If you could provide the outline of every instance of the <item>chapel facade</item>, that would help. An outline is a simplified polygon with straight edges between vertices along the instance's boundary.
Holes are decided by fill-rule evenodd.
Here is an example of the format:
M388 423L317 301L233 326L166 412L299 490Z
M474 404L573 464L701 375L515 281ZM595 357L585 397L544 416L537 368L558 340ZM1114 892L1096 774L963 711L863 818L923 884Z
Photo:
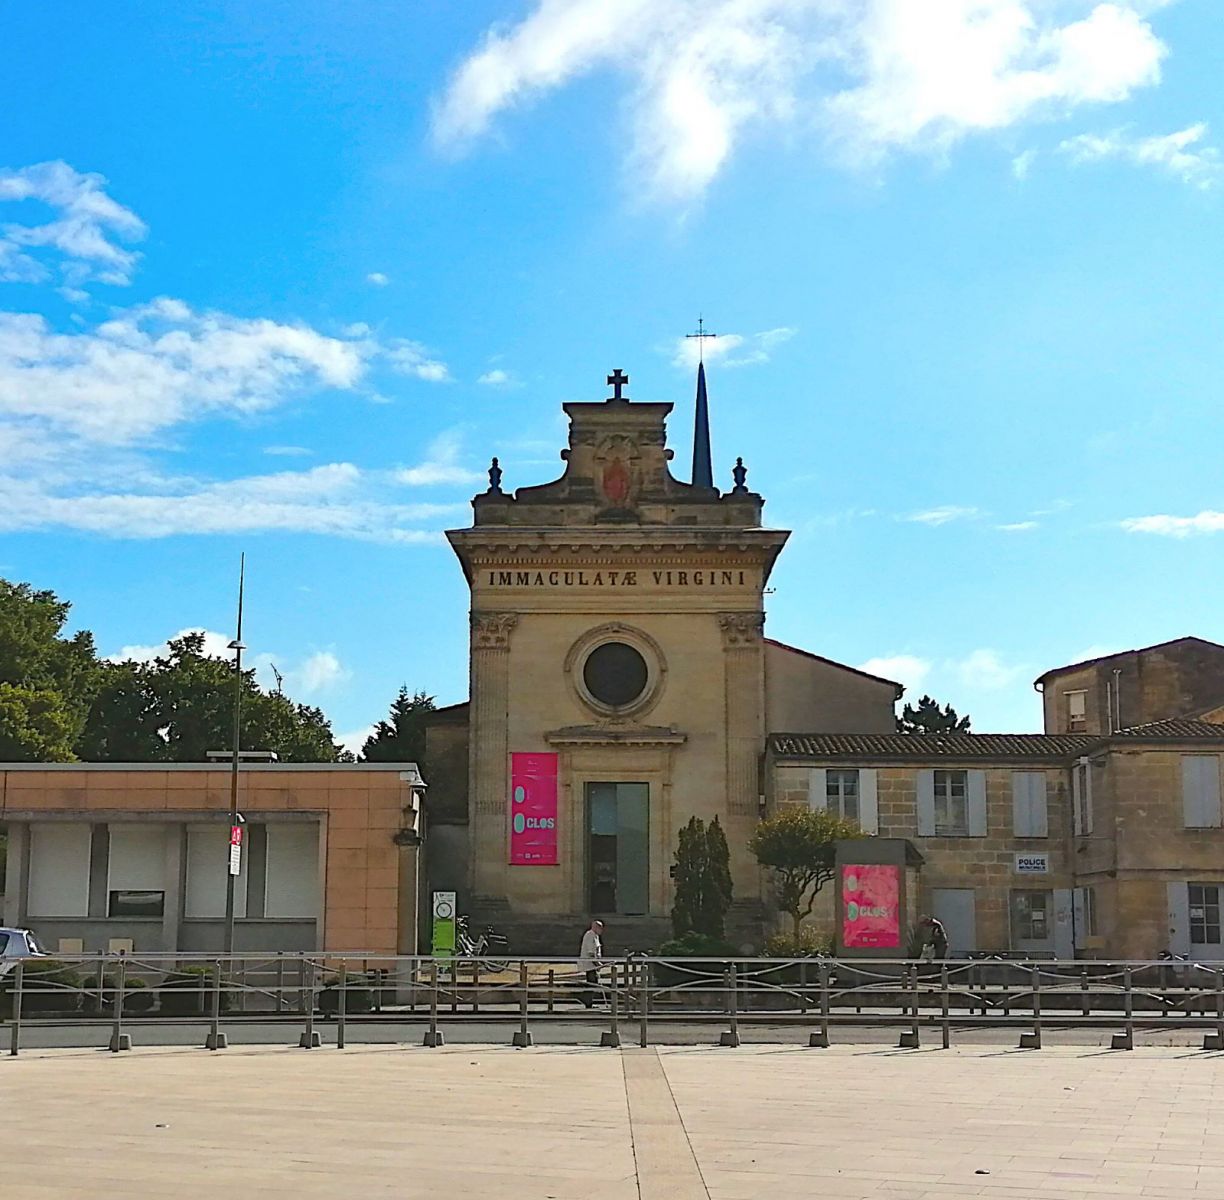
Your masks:
M516 949L562 953L592 915L606 918L614 948L646 948L666 938L672 898L670 872L678 831L693 816L721 822L729 844L736 899L729 923L736 943L758 945L766 917L761 873L745 847L764 805L762 760L769 730L816 728L847 732L891 732L899 685L765 638L763 592L789 534L763 524L763 497L747 487L746 470L738 460L726 492L712 485L704 367L699 369L691 481L676 478L666 430L673 404L633 401L624 394L628 379L619 370L607 379L614 393L608 400L563 405L570 424L564 471L554 482L508 491L495 459L488 489L474 498L472 526L447 532L471 590L470 702L440 711L429 729L429 761L466 762L465 790L450 784L430 797L430 887L457 890L461 909L508 932Z

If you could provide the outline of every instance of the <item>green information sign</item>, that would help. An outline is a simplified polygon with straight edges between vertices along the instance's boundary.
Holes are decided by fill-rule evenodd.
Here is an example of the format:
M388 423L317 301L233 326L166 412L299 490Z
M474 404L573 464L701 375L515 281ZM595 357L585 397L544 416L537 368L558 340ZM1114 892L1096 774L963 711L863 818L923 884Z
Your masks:
M433 956L440 958L449 958L454 956L456 948L456 893L452 891L438 891L433 893L432 910L432 934L431 943Z

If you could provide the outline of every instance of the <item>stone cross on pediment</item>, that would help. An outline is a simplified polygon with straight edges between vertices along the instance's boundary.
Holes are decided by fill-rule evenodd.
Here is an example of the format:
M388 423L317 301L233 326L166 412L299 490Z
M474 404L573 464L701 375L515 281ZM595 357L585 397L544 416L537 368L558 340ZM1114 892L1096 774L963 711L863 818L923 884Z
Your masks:
M607 383L613 387L614 391L613 397L607 398L611 401L628 401L627 397L623 396L623 389L629 382L629 376L623 372L619 367L611 374L607 376Z

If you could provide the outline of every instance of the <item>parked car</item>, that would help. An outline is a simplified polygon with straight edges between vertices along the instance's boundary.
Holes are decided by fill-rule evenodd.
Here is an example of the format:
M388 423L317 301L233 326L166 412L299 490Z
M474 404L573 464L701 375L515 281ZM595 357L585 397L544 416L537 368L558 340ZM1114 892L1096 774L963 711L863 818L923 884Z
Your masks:
M19 959L47 956L47 951L42 947L34 933L28 929L0 927L0 978L12 971Z

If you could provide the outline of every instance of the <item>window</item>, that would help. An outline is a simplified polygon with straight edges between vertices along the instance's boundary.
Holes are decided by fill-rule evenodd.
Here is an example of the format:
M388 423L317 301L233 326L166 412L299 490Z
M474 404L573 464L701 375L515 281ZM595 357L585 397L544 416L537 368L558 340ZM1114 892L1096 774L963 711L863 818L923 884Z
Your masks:
M1053 904L1052 893L1047 890L1018 890L1013 893L1013 926L1015 938L1018 942L1047 941L1052 935L1052 920Z
M934 808L936 836L968 836L967 772L963 770L934 770Z
M1198 884L1192 883L1188 885L1190 940L1193 945L1217 945L1221 943L1220 904L1220 886L1213 884Z
M860 821L859 787L859 771L855 769L831 770L826 771L826 809L849 820Z
M583 667L583 680L589 692L596 700L610 708L623 708L635 703L646 689L648 681L648 668L642 654L632 646L622 642L611 641L597 646L587 658Z
M1081 690L1066 692L1068 723L1068 730L1072 732L1081 732L1086 730L1086 690Z
M164 914L164 892L160 890L113 890L109 892L108 916L112 918L122 917L133 918L161 918Z
M1015 836L1019 838L1044 838L1048 836L1047 792L1045 774L1039 771L1013 771L1012 776L1013 814L1013 827Z

